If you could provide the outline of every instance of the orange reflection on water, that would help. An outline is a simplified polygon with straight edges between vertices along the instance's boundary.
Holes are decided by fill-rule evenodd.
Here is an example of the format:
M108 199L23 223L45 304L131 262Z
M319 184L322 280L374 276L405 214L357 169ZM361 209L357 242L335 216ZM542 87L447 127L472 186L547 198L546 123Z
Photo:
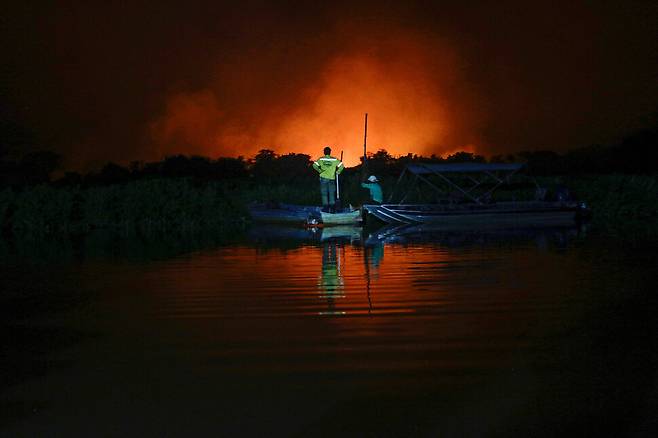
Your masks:
M190 306L198 306L187 316L229 316L236 313L265 316L318 315L347 315L390 314L415 312L418 305L423 305L427 298L422 289L415 286L424 273L416 270L411 277L404 272L424 264L435 264L448 257L446 253L426 252L411 253L402 247L386 247L382 244L365 247L360 245L330 241L314 246L303 246L291 249L269 249L246 247L225 248L213 253L196 255L188 262L194 265L193 269L167 270L158 274L170 277L158 280L170 285L170 293L166 294L179 307L186 302ZM177 317L186 311L178 308Z
M258 247L246 245L220 248L150 265L144 277L149 283L139 286L154 298L148 305L149 327L154 327L159 342L180 346L185 350L199 350L227 368L244 370L297 371L380 369L466 370L501 366L505 361L499 352L521 347L528 342L528 329L537 333L539 317L545 326L559 320L563 303L570 293L564 286L574 277L572 263L565 258L522 246L513 250L477 246L457 248L432 243L363 245L363 241L320 241L320 235L301 241L278 241L275 246L260 242ZM135 316L134 320L144 324L144 318Z

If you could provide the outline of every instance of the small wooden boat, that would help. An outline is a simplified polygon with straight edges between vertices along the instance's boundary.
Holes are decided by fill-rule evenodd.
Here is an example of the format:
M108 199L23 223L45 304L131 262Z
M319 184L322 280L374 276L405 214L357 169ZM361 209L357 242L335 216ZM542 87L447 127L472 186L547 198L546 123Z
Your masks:
M566 226L574 224L579 218L587 216L589 212L584 203L571 200L566 196L559 196L553 201L542 200L546 191L537 185L537 193L542 194L538 199L530 201L499 202L493 201L493 192L512 178L525 165L518 163L457 163L453 164L409 164L400 176L397 186L406 174L414 178L406 193L398 203L391 202L395 193L395 188L389 199L390 203L379 205L364 205L364 210L370 215L386 223L397 224L410 224L427 223L440 224L446 228L459 228L486 227L497 228L539 226ZM421 204L409 204L404 202L412 189L416 188L418 181L424 182L433 189L435 203ZM452 194L454 198L446 198L446 193ZM436 186L441 183L448 189Z
M287 224L305 226L326 226L349 225L359 224L361 221L361 210L344 209L335 213L331 213L323 212L321 208L316 206L303 206L291 204L277 203L253 203L248 206L252 219L256 222Z
M262 245L268 245L269 243L286 242L292 245L329 242L330 241L353 242L362 240L362 228L358 225L342 225L322 227L321 228L311 227L294 226L290 224L284 224L258 223L250 226L247 234L251 240L257 242Z

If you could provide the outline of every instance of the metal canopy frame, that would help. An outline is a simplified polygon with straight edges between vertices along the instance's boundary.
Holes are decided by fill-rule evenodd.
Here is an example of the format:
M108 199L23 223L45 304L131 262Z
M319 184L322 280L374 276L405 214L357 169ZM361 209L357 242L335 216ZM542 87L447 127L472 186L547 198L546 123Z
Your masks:
M423 181L438 193L443 194L443 191L423 175L434 175L440 178L451 187L461 193L468 199L478 204L482 204L492 193L502 185L509 182L510 178L526 165L519 163L470 163L436 164L415 163L407 165L399 177L387 201L392 203L396 189L400 184L407 172L414 175L412 186L404 195L399 203L402 204L408 197L412 189L417 186L417 180ZM462 187L450 179L446 174L456 174L469 179L474 184L469 187ZM493 180L496 184L490 189L480 195L476 195L475 190L488 180Z

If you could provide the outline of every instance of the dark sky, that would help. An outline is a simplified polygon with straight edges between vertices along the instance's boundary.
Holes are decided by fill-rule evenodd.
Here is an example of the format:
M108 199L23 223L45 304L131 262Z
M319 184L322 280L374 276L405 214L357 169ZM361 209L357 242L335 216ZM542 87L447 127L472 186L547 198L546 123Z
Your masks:
M253 156L258 149L271 148L279 152L302 152L316 155L326 143L346 152L347 163L356 164L362 143L363 113L369 112L369 150L383 147L396 154L443 154L463 149L488 155L530 149L564 150L596 143L612 143L633 130L655 125L658 112L658 3L654 1L501 1L324 2L311 7L305 2L108 2L17 2L4 8L0 33L2 40L1 103L3 143L16 153L31 149L53 149L65 155L68 166L87 168L108 161L157 160L170 153Z

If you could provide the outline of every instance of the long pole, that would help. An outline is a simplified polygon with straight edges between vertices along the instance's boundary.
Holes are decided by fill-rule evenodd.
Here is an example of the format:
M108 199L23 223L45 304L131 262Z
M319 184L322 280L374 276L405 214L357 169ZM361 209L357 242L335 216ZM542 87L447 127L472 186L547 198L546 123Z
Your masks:
M362 180L366 180L365 179L367 175L367 137L368 117L368 113L365 113L364 137L363 150L363 160L361 173L362 175Z
M340 174L336 173L336 186L337 200L340 201L340 190L339 179L339 175ZM343 158L343 151L341 151L340 160L342 164Z
M366 164L367 154L367 150L366 152L367 146L367 137L368 117L368 113L365 113L365 118L364 137L363 153L364 161L364 165Z

